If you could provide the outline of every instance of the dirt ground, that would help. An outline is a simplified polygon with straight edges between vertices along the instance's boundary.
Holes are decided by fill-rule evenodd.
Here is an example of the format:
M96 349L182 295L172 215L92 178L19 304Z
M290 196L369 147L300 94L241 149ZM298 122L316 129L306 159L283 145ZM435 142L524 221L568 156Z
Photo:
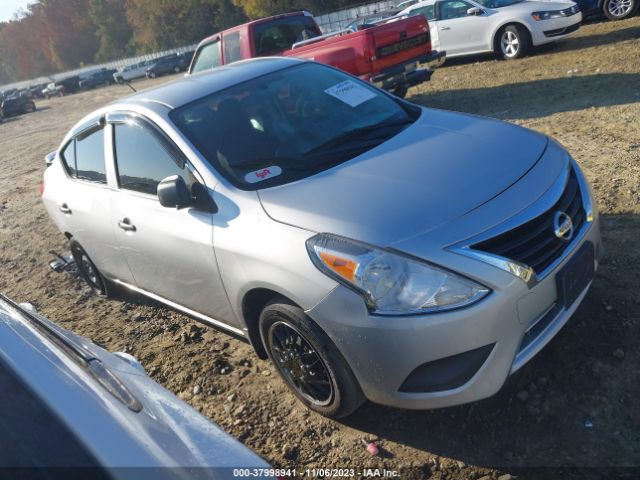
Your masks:
M70 275L48 271L49 251L67 252L66 242L50 221L40 201L38 187L44 167L43 155L56 148L65 133L81 116L111 100L131 93L122 85L37 103L38 112L9 120L0 125L0 290L19 301L31 301L45 316L113 351L127 351L138 357L151 376L212 419L276 466L302 469L336 467L394 469L403 477L446 479L571 478L636 478L640 464L640 276L640 40L640 15L624 22L589 22L575 36L519 61L503 62L484 57L454 62L434 74L431 84L410 90L409 99L422 105L496 117L547 133L563 143L584 169L594 188L603 220L602 227L606 253L593 286L585 301L564 330L495 397L475 404L435 411L405 411L368 404L347 420L335 422L309 412L290 394L269 363L257 359L248 345L153 302L129 296L108 301L91 295L82 282ZM382 453L371 458L360 441L365 437L378 442ZM137 83L144 86L168 80L164 78Z

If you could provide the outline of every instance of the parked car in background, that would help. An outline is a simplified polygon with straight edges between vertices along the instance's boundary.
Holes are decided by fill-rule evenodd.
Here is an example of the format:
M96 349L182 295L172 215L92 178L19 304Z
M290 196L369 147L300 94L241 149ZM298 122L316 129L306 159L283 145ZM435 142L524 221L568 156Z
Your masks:
M364 28L369 28L377 23L394 16L399 13L401 9L396 8L392 9L385 10L375 13L359 17L350 23L344 28L348 29L357 30Z
M29 96L17 94L0 100L0 110L3 116L7 117L36 111L36 106L34 101Z
M185 70L188 65L185 64L184 57L177 55L170 55L172 56L163 57L159 59L146 70L146 78L155 78L159 76L171 73L178 73L181 71Z
M2 421L0 468L4 471L46 471L46 478L77 478L78 469L83 468L81 477L102 479L137 478L181 479L189 469L197 468L197 478L234 478L233 468L271 468L265 461L188 405L148 377L140 363L133 356L123 353L109 353L88 340L63 329L34 311L32 306L21 306L0 294L0 417ZM148 473L132 474L134 468L144 467Z
M61 85L64 90L64 94L73 94L77 93L80 89L80 75L71 75L73 76L66 77L62 79L57 81L56 84Z
M63 96L65 92L64 87L61 83L57 82L50 82L42 91L42 95L48 99L53 96Z
M44 98L44 96L42 92L44 88L46 88L47 84L45 83L46 84L41 84L33 85L29 87L29 91L30 95L34 98Z
M410 87L429 80L435 68L444 60L444 52L432 50L427 23L424 18L408 18L393 24L381 25L355 32L347 30L323 35L313 17L308 12L300 11L256 20L218 33L202 41L198 46L189 70L191 74L247 58L270 56L281 56L305 58L337 67L403 97Z
M145 77L147 68L149 68L154 62L154 60L148 60L132 65L128 66L113 74L113 78L117 83L121 83L139 78Z
M528 53L532 47L556 41L566 37L579 29L582 18L579 6L573 1L486 0L485 0L426 0L418 3L400 12L399 16L425 16L429 23L433 48L446 50L448 57L452 57L493 52L501 58L509 60L522 57Z
M604 14L609 20L622 20L631 17L637 12L640 5L640 0L576 0L576 2L580 8L584 17L599 16Z
M86 90L95 88L99 86L106 86L114 84L115 80L113 76L118 70L112 69L104 69L93 73L86 78L80 81L79 85L81 89Z
M86 116L66 135L45 172L42 199L51 218L66 237L83 276L95 292L107 296L115 284L150 297L251 342L260 357L270 357L282 378L302 402L323 415L339 417L349 414L367 398L380 404L416 409L445 407L481 399L497 393L509 375L527 363L559 332L582 301L594 277L601 250L598 215L591 191L580 169L565 149L547 136L501 121L415 106L335 68L289 57L244 61L157 87L115 102Z

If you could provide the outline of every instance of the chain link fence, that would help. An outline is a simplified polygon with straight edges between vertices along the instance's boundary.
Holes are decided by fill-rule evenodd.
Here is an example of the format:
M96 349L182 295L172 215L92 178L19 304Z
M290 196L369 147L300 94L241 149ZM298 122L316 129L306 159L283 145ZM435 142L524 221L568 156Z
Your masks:
M329 33L343 29L354 20L360 17L386 10L393 8L400 0L396 1L390 0L385 0L372 3L363 4L358 6L314 17L324 34Z

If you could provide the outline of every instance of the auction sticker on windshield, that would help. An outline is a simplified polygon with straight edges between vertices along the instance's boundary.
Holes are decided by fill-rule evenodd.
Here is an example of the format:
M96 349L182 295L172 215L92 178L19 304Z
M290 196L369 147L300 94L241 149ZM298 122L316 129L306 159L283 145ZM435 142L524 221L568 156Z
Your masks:
M336 98L352 107L356 107L369 100L376 97L376 94L372 91L350 80L346 80L331 87L325 90L326 93Z
M255 183L266 180L273 177L280 175L282 173L282 169L277 166L270 166L249 173L245 175L245 181L248 183Z

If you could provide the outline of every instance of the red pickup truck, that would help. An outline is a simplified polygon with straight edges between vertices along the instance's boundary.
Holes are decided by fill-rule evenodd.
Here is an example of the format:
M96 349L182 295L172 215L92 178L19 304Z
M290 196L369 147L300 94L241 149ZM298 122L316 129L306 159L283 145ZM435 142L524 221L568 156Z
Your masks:
M410 87L429 80L433 71L431 67L441 64L444 60L445 52L432 51L428 24L424 16L420 15L355 31L346 30L324 35L309 12L294 12L249 22L218 33L203 40L198 46L189 69L189 74L248 58L279 55L305 58L337 67L403 97ZM426 64L427 68L418 68L422 64Z

